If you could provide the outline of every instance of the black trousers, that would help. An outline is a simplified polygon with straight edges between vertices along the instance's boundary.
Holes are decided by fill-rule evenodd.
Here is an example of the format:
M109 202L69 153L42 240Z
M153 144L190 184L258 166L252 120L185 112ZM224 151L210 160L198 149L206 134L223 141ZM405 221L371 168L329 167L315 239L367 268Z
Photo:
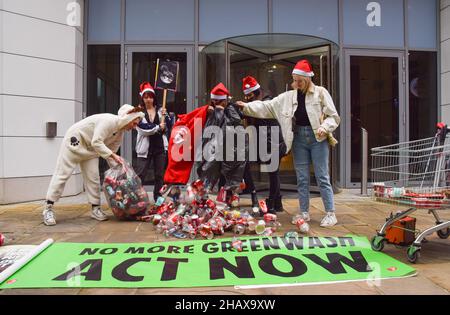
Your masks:
M140 178L143 184L150 168L151 163L153 160L154 182L154 189L153 193L155 202L160 195L159 192L163 185L164 172L166 168L167 164L167 154L163 151L154 153L149 152L147 158L137 158L137 162L135 167L135 171Z
M272 172L269 173L269 180L270 184L269 193L269 199L274 199L274 200L279 197L280 197L280 185L279 166L276 171Z
M246 190L251 193L252 192L256 190L253 179L251 173L250 167L250 163L248 162L247 161L245 168L243 177L246 185Z
M280 165L278 165L277 170L273 172L269 172L269 199L275 199L281 196L281 192L280 194L281 186L279 172ZM251 173L250 167L250 163L246 163L246 165L243 178L246 184L246 190L250 193L256 190L253 179ZM219 187L225 186L225 179L222 175L219 182Z

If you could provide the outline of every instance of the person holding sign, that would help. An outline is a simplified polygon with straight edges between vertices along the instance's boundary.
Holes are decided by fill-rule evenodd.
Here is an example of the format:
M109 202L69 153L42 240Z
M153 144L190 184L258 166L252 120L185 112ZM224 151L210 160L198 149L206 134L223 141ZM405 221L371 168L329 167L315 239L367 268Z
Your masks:
M164 170L166 167L168 144L168 132L171 128L172 122L170 118L167 114L166 109L158 106L156 102L155 91L149 82L143 82L140 86L141 105L144 109L144 117L137 127L137 139L135 148L137 155L137 162L135 168L136 173L140 178L143 183L150 167L150 164L153 160L154 174L154 188L153 195L155 202L160 195L160 190L163 185Z
M340 119L330 94L324 87L314 85L311 79L314 75L312 68L307 60L300 60L292 71L293 83L293 90L283 93L271 100L265 101L254 101L249 103L237 102L236 104L242 108L245 115L257 118L273 118L279 120L288 153L292 147L296 173L300 207L300 214L293 218L293 222L302 217L306 221L310 221L309 210L309 184L310 166L312 162L321 195L327 215L323 218L320 225L324 227L334 226L337 222L335 211L334 197L329 174L329 145L328 140L331 134L339 125Z
M114 163L122 163L122 158L116 154L122 142L124 132L136 128L138 124L144 115L141 110L130 105L123 105L119 110L117 115L107 113L92 115L76 123L70 127L65 136L58 157L55 170L48 189L45 208L43 212L43 220L45 225L52 226L56 224L55 216L53 208L54 203L58 201L62 194L66 183L71 176L76 166L80 166L89 203L92 205L92 210L91 217L97 220L102 221L107 220L107 215L100 209L100 187L99 164L99 157L104 158L110 165Z

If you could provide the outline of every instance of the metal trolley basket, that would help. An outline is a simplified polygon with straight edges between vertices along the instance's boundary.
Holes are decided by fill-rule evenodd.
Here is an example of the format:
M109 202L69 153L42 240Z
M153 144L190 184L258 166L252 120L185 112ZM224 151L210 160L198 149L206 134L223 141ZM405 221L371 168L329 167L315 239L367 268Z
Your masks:
M426 210L433 215L436 221L435 225L421 232L415 231L415 239L413 243L407 250L407 255L410 262L415 263L420 257L421 244L425 237L435 232L441 239L447 239L450 234L450 221L443 221L437 211L450 209L450 136L447 138L448 127L439 122L437 133L434 137L375 148L371 149L372 167L371 171L373 183L372 196L376 201L397 205L408 206L407 210L399 211L388 218L371 242L372 249L376 251L382 251L386 242L386 231L394 223L404 218L417 210Z

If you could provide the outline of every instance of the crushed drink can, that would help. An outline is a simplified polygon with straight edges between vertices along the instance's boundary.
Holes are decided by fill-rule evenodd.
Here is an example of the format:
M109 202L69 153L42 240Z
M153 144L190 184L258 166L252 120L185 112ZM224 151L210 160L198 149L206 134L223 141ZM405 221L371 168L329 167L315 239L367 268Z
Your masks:
M155 214L153 217L152 221L153 225L157 225L161 222L162 216L158 214Z
M111 197L114 197L115 196L115 192L112 186L106 186L106 190L107 194Z
M135 202L139 201L139 198L134 192L130 192L129 196L132 201Z
M114 178L110 177L106 177L104 180L104 182L107 183L105 184L113 187L117 186L117 182Z
M199 216L195 214L191 216L191 223L194 228L196 228L200 225Z
M213 239L214 237L214 233L212 231L212 227L207 224L202 224L200 227L199 232L201 235L203 237L209 240Z
M125 204L124 206L123 202L119 201L116 203L116 207L121 210L124 210L125 208Z
M262 213L265 214L268 212L268 208L266 203L265 200L259 200L258 205L259 203L259 207Z
M124 200L123 199L123 195L121 190L117 190L115 195L115 199L118 201Z
M268 227L263 231L262 235L266 236L270 236L275 232L273 228Z
M309 229L309 225L303 218L302 220L301 218L297 220L296 223L297 228L299 229L301 233L308 233L310 228Z
M203 191L204 189L204 184L202 180L199 179L195 181L194 182L192 185L193 188L199 192Z
M216 209L216 204L213 200L209 199L205 201L207 202L205 203L208 208L212 209Z
M235 237L234 237L232 241L232 246L236 251L241 252L242 252L242 241L239 239Z
M286 238L296 238L300 235L295 231L289 231L285 233L284 236Z
M266 213L265 215L264 213L264 220L266 223L271 222L277 221L277 215L275 214L270 213Z
M6 237L2 234L0 232L0 246L2 246L6 244Z
M160 206L164 203L165 199L164 197L160 196L159 196L156 201L155 204L156 206Z
M233 194L230 199L230 202L229 203L231 207L235 208L239 206L240 199L238 195L237 194Z
M226 201L226 197L227 193L224 187L221 187L219 191L217 196L216 201L219 202L225 203Z

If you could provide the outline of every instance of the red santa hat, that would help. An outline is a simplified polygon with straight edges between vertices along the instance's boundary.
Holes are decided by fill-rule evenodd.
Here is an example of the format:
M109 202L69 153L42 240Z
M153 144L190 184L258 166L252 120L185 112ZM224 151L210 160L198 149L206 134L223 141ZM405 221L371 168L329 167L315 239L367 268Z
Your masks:
M230 93L227 89L223 83L218 83L211 91L211 99L214 100L226 100L230 95Z
M243 79L243 93L246 95L256 90L260 89L260 86L256 80L256 79L251 76L248 76Z
M155 92L152 86L149 82L145 82L140 85L140 96L143 97L145 93L147 93L148 92L153 94L154 96L155 94Z
M211 91L211 96L210 94L211 99L219 100L223 100L227 99L230 94L226 87L225 87L223 83L220 83L214 87Z
M307 60L300 60L296 65L294 69L293 70L292 74L294 74L307 77L313 77L314 75L314 73L310 64Z

